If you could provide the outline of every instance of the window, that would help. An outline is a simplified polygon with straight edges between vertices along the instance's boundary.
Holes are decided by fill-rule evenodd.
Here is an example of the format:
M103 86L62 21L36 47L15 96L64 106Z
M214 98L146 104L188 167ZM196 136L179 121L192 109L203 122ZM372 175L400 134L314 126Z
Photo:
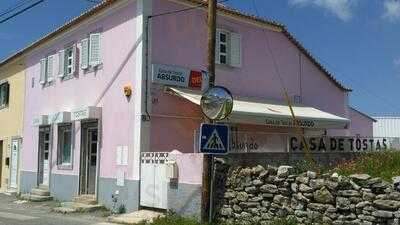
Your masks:
M101 65L101 34L99 33L93 33L89 35L89 38L86 38L81 41L81 49L80 53L81 53L80 57L81 63L81 69L86 70L90 68L90 67L95 68Z
M59 77L62 78L67 78L73 76L75 72L76 56L76 45L75 47L74 45L69 47L64 50L61 50L59 53Z
M241 67L242 61L241 39L241 35L236 33L230 32L226 30L219 29L217 30L216 45L216 63L219 64L224 65L228 65L234 67Z
M69 166L73 165L72 164L72 133L71 124L66 124L62 125L58 125L58 157L57 162L58 160L58 165Z
M53 76L53 72L54 56L52 55L49 56L40 60L40 83L43 85L52 83L54 79Z
M7 82L5 82L0 84L0 108L3 108L7 106L9 102L9 83Z
M226 32L222 32L222 30L219 34L219 63L222 64L228 64L227 58L228 48L228 33Z

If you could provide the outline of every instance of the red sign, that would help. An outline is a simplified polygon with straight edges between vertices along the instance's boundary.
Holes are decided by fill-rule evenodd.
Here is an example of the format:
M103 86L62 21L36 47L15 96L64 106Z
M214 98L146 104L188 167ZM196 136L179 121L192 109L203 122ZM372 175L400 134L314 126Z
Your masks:
M202 86L202 72L200 71L192 71L194 70L190 71L189 82L189 87L194 88L201 88Z

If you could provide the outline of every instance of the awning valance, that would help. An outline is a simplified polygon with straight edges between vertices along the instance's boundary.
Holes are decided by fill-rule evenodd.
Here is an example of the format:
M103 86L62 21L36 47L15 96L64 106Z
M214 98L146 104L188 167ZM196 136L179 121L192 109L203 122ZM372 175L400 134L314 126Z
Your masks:
M283 103L275 102L263 99L243 98L234 96L233 112L226 121L229 122L246 124L265 125L276 126L293 127L293 121L289 107ZM305 128L326 129L342 129L346 128L350 122L350 120L322 111L312 107L300 105L294 105L293 108L295 115L299 122L300 126ZM186 99L195 104L200 105L201 96L202 96L200 91L168 87L167 92L173 95Z

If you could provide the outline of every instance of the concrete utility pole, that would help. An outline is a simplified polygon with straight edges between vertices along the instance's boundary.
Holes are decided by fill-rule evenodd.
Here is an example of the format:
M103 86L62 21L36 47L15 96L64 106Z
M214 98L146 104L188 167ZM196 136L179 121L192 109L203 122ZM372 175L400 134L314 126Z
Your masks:
M216 34L217 0L208 0L208 20L207 24L208 32L208 47L207 54L208 58L207 62L207 66L209 74L209 88L213 87L215 83L215 56ZM203 161L203 166L202 183L203 187L202 192L202 203L201 218L204 223L209 221L210 215L210 196L211 184L210 180L212 173L211 168L212 160L212 156L205 154ZM212 122L211 120L206 122Z

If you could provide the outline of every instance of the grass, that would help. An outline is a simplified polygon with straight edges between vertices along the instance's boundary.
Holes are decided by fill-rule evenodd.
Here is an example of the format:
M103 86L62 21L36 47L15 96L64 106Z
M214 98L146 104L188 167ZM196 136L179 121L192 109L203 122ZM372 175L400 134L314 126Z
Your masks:
M400 151L384 151L378 152L368 153L361 157L355 160L340 164L334 167L331 171L344 175L349 175L359 173L372 175L370 176L375 177L379 177L385 180L390 182L392 177L400 176Z
M172 214L163 218L159 218L154 220L153 223L141 223L136 225L226 225L224 224L203 224L199 223L196 219L192 218L183 217ZM288 217L290 218L282 219L277 219L270 222L269 225L299 225L299 223L293 218Z

